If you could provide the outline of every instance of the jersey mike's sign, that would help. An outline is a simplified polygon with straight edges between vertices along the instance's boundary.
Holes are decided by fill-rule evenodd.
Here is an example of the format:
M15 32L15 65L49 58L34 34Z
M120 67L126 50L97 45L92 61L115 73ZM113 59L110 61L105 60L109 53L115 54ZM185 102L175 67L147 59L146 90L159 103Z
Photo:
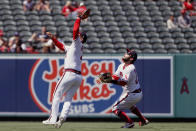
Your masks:
M118 90L116 86L111 86L108 84L99 84L96 82L97 78L98 75L103 72L109 72L113 73L115 69L116 66L114 61L113 60L107 61L103 60L99 62L90 60L84 60L82 64L82 73L83 79L80 87L76 93L73 98L73 103L71 107L70 112L71 114L84 113L105 113L109 111L111 106L112 106L122 92L122 88L118 88ZM41 111L48 113L49 113L51 104L52 104L53 94L55 90L56 85L61 76L62 76L64 67L63 66L63 60L61 59L38 59L34 64L31 70L31 72L29 78L29 89L32 97L37 106L39 107ZM62 96L62 101L63 103L64 99ZM104 106L99 106L101 105L106 105ZM66 95L65 93L64 96Z
M55 87L63 72L64 59L60 56L41 56L38 58L28 56L24 57L3 57L0 59L1 63L0 68L1 72L0 77L1 81L0 86L3 87L0 93L3 99L0 100L2 104L0 108L0 114L15 115L16 113L20 115L43 115L50 112L53 96L53 92L55 91ZM103 72L109 72L114 73L121 62L121 56L111 57L91 56L93 57L84 57L81 70L83 78L82 83L80 87L75 94L72 101L73 101L70 111L70 115L86 115L88 114L101 116L110 115L111 109L113 105L119 98L123 91L122 87L110 84L100 84L96 81L99 74ZM138 61L135 64L138 74L140 84L143 91L143 100L137 105L145 115L154 116L173 116L173 57L168 56L156 57L150 56L152 57L139 57ZM63 104L65 93L61 99ZM61 103L60 110L62 107Z

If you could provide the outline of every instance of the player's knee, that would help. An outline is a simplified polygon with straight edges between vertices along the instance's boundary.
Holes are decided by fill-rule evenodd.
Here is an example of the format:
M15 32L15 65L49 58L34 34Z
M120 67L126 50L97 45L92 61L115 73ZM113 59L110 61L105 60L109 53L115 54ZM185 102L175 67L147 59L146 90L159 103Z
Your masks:
M131 111L135 109L136 106L134 104L130 109Z
M118 115L120 111L117 109L113 109L112 112L116 115Z

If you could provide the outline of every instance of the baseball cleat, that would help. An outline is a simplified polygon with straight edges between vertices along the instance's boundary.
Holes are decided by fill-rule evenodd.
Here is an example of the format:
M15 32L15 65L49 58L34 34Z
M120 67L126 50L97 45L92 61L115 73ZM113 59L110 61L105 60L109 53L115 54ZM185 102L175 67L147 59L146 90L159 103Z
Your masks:
M41 122L45 125L53 125L57 122L51 122L50 120L46 120Z
M134 123L126 123L125 125L120 128L133 128L134 127Z
M143 126L149 124L149 121L146 119L144 122L140 121L139 124L139 126Z
M65 120L63 119L65 118L60 117L58 121L58 122L55 123L55 128L61 128L61 127L63 124Z

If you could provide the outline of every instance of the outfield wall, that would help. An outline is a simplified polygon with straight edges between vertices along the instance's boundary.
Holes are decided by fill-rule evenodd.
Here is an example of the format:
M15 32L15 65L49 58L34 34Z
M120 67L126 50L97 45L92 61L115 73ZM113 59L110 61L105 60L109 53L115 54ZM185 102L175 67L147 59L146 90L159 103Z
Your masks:
M169 117L174 118L179 117L183 117L187 118L192 117L196 117L196 106L193 101L196 99L195 89L196 83L195 79L196 71L195 69L196 65L196 55L139 55L138 61L135 63L144 96L142 100L137 105L144 114L145 116L152 117ZM0 96L1 97L0 102L1 103L0 110L0 116L33 116L37 117L49 115L52 99L52 95L55 89L56 84L63 72L64 55L0 55L0 85L1 89ZM70 110L70 116L73 117L115 117L111 112L112 107L123 92L123 88L119 86L106 84L98 84L96 80L99 73L107 71L113 73L114 73L121 61L122 54L120 55L86 55L83 57L82 70L83 80L79 90L76 93L73 99L73 103ZM62 108L62 103L59 107Z

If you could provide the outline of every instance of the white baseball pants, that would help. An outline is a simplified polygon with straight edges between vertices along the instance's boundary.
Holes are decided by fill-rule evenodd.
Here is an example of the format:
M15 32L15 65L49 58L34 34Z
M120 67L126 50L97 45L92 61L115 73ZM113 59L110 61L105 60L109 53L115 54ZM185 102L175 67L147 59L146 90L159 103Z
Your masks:
M141 100L143 96L142 93L142 92L138 93L126 93L122 94L119 100L119 102L118 100L114 106L113 105L112 111L114 111L118 109L120 110L129 109Z
M69 112L70 106L72 102L72 99L75 93L80 86L80 85L82 81L82 76L73 72L67 72L69 71L65 72L64 72L61 78L58 82L54 93L53 98L51 110L51 114L49 118L50 121L52 122L56 122L57 120L58 115L59 111L59 107L60 101L62 97L63 94L66 93L66 96L65 96L63 108L61 112L60 117L64 117L62 118L66 119Z

